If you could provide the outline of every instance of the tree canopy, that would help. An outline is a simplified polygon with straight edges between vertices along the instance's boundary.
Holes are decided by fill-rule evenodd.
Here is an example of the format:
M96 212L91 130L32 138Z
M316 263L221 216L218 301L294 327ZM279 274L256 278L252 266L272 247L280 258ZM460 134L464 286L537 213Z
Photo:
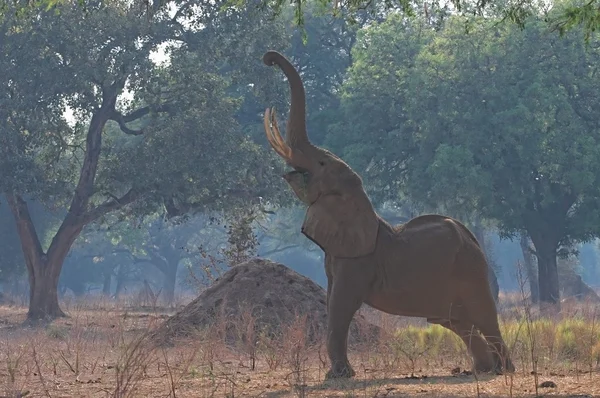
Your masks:
M521 27L525 25L529 17L543 11L547 12L559 3L560 12L546 15L545 22L550 28L563 34L568 31L579 27L583 28L586 42L600 26L600 9L597 2L593 0L587 1L571 0L549 3L537 0L518 0L514 1L498 0L473 1L469 0L430 1L412 0L385 1L379 0L320 0L312 2L297 0L284 1L280 0L222 0L218 2L198 2L203 7L235 10L250 5L271 17L291 13L295 24L304 29L307 25L306 20L316 5L320 14L328 14L352 23L366 19L378 19L389 12L402 12L406 17L424 16L441 24L450 15L469 17L494 16L502 22L509 22ZM40 10L58 9L71 0L39 0L34 2L21 0L0 0L0 14L12 13L17 16L27 16ZM151 18L169 6L182 7L184 13L188 12L189 2L159 0L139 0L132 3L132 7L139 13ZM77 0L80 9L86 12L95 6L94 2L83 0ZM308 32L303 31L303 37L308 36Z
M6 71L0 82L0 153L1 169L0 192L4 192L16 221L29 272L32 289L30 316L34 318L61 314L56 300L36 296L55 290L62 263L84 226L115 211L144 214L163 209L172 217L192 211L222 210L240 203L260 205L261 199L276 200L279 191L271 189L282 181L273 177L280 163L240 131L235 115L240 106L240 100L228 93L230 83L203 52L195 52L196 34L212 39L213 47L221 37L209 31L184 27L185 15L171 15L162 7L149 19L128 2L96 3L85 12L75 3L60 3L57 10L39 11L36 18L17 18L6 13L2 21L2 69ZM33 199L52 207L68 209L46 248L32 221L28 205ZM161 45L171 57L165 65L153 62L152 56ZM73 121L65 116L65 106L73 113ZM263 23L264 32L277 32ZM123 95L127 92L134 92L129 99ZM206 14L207 22L214 16Z
M532 238L538 259L541 300L555 303L558 299L558 277L556 273L556 259L575 242L587 241L599 233L600 124L597 68L600 58L600 48L594 40L587 47L581 39L581 30L571 32L562 38L548 33L542 20L530 20L523 30L482 19L474 26L475 34L465 34L461 17L452 18L436 34L426 22L408 21L398 15L392 15L386 21L363 30L354 49L354 61L343 89L344 124L340 130L352 140L341 138L343 153L368 175L378 194L390 199L401 189L407 196L423 205L465 214L473 211L486 218L497 220L502 233L513 235L525 230Z

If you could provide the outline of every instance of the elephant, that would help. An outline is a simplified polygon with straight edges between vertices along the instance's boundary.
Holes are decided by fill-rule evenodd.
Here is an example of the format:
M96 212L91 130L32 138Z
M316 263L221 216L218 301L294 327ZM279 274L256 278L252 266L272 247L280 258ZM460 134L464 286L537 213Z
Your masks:
M293 170L282 176L298 198L308 208L300 231L324 251L327 285L327 332L326 343L330 366L325 379L348 378L356 375L346 355L349 326L354 315L363 303L376 309L390 314L426 318L429 323L441 325L458 335L466 345L473 361L473 371L500 374L516 371L499 328L497 309L488 281L488 262L474 234L458 220L438 214L427 214L416 217L403 224L392 226L378 215L364 189L361 177L340 158L328 150L313 145L309 140L306 127L306 110L304 85L295 67L278 51L266 51L262 61L268 66L278 65L287 78L291 97L285 140L280 133L274 109L266 108L264 116L264 128L271 147Z

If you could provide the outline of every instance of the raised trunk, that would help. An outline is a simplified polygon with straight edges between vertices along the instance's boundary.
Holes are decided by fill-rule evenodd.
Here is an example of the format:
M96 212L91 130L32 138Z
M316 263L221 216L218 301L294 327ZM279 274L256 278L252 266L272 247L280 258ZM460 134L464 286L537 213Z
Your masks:
M525 270L527 275L530 292L530 298L533 304L537 304L539 301L539 295L538 274L534 256L531 250L528 236L525 234L521 234L520 240L520 244L524 261Z
M306 128L306 107L305 90L299 74L291 63L282 55L274 51L270 51L264 54L263 60L265 64L270 66L277 64L286 76L290 87L291 95L290 111L289 111L286 135L286 142L292 149L300 145L308 144L308 140Z

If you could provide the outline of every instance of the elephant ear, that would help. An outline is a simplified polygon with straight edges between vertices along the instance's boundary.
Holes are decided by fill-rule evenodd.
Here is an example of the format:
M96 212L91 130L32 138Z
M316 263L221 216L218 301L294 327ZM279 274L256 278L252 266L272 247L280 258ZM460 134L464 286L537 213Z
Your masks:
M302 227L302 233L318 245L326 253L335 257L358 257L369 254L375 249L379 225L377 216L366 194L362 192L356 195L332 194L322 196L308 208Z

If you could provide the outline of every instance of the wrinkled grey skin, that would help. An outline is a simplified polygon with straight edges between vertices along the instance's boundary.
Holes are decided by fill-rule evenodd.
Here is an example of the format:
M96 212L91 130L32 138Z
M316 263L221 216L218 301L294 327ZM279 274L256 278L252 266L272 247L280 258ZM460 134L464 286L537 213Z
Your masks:
M325 378L351 377L355 374L347 358L347 339L350 322L362 303L391 314L427 318L428 322L441 325L457 334L466 344L474 360L474 370L481 372L513 372L514 368L499 329L496 307L488 283L488 265L476 238L460 221L439 215L423 215L398 226L391 226L375 212L363 188L361 178L342 160L330 152L311 144L307 135L305 121L305 96L303 84L296 70L287 59L277 52L269 51L262 57L266 65L279 65L288 78L291 92L291 106L284 140L279 131L274 114L269 108L265 113L265 130L271 146L294 170L283 176L301 201L308 206L301 232L318 245L325 252L325 268L328 282L327 291L328 326L327 346L331 367Z

